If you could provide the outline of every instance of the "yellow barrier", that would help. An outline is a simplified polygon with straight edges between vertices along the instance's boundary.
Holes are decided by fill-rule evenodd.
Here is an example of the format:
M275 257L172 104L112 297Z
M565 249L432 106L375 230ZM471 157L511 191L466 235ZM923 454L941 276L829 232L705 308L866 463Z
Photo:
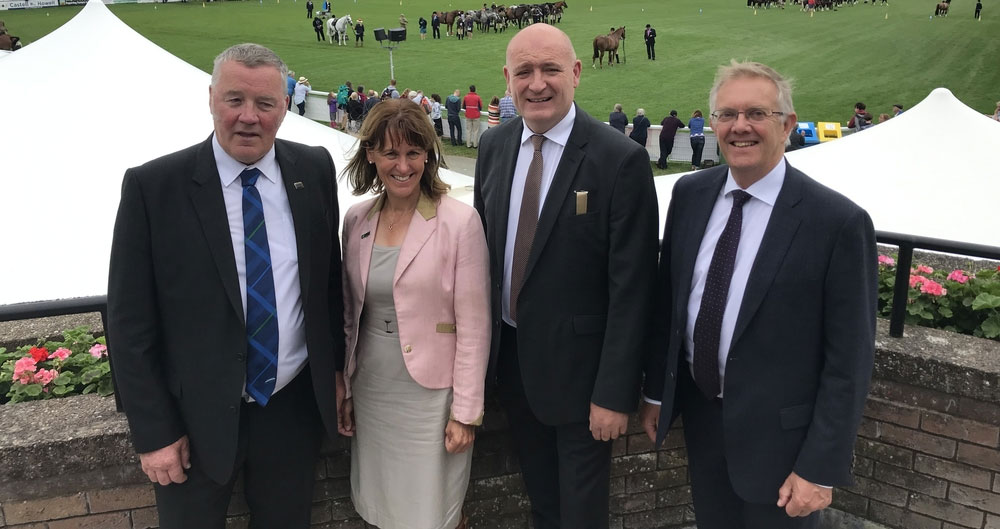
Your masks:
M818 122L816 127L819 139L821 143L837 139L842 137L841 126L839 122Z

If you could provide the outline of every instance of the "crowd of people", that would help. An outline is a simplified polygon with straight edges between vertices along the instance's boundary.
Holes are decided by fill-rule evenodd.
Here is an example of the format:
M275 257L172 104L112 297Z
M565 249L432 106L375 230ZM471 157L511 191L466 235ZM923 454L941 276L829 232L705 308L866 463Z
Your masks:
M503 72L518 119L503 125L505 103L495 96L486 106L490 127L479 138L476 129L483 103L474 86L445 100L453 142L458 109L467 113L466 145L479 148L472 207L449 197L441 177L440 97L387 86L357 125L358 145L345 167L336 167L327 149L276 139L287 105L309 79L294 79L279 56L256 43L232 46L216 57L208 96L215 130L208 140L126 171L113 237L108 288L108 337L117 388L143 472L153 482L160 528L222 527L239 475L252 527L308 528L323 436L351 437L350 499L365 522L383 528L467 529L463 508L477 428L483 421L488 386L504 411L536 529L607 529L613 440L627 433L629 414L638 410L640 426L658 448L675 418L682 417L695 516L701 529L814 527L834 488L850 484L852 453L872 370L877 289L873 224L864 210L789 165L782 153L797 120L788 80L765 64L735 61L720 67L709 95L710 119L727 164L684 176L675 184L660 242L655 188L646 149L573 103L583 68L567 35L550 24L532 24L509 40ZM332 99L348 122L376 96L346 82ZM339 226L338 177L365 200L349 208ZM697 110L688 123L693 139L703 132L704 118ZM651 126L641 110L633 121L635 140ZM675 130L683 126L674 111L663 123Z

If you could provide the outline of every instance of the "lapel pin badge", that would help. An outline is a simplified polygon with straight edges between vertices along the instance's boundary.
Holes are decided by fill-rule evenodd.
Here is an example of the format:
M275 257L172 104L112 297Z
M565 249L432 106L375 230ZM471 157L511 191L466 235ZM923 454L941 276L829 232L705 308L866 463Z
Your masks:
M370 236L371 232L369 231L370 232L365 232L365 233L361 235L361 239L364 239Z
M300 181L298 181L293 183L293 187L296 189L304 189L304 184Z

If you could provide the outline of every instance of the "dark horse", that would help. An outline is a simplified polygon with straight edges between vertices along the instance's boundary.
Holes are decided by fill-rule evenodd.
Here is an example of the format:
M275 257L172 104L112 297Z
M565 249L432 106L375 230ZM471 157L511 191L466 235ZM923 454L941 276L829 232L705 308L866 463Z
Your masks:
M625 38L625 27L623 26L606 35L599 35L594 38L593 43L593 54L592 67L597 68L596 63L599 59L602 69L604 52L608 52L609 62L609 66L613 66L614 60L618 53L619 41Z
M936 5L935 16L947 16L950 3L942 1Z
M451 36L453 31L453 27L458 15L463 12L459 10L447 11L449 12L441 11L441 21L445 24L447 29L446 36Z

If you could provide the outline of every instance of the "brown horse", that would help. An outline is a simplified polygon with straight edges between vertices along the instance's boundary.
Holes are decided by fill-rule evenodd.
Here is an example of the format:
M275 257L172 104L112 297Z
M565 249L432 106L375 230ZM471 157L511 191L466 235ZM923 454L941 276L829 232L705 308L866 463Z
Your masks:
M935 16L947 16L950 3L942 1L936 5Z
M608 52L609 62L609 66L613 66L614 60L618 53L619 41L625 37L625 27L623 26L606 35L599 35L594 38L593 43L593 56L592 65L596 70L597 66L595 63L599 61L603 69L603 57L605 52Z
M442 11L440 16L442 23L446 25L447 30L446 32L446 36L451 36L453 31L453 27L458 15L463 12L460 10L447 11L449 12Z

